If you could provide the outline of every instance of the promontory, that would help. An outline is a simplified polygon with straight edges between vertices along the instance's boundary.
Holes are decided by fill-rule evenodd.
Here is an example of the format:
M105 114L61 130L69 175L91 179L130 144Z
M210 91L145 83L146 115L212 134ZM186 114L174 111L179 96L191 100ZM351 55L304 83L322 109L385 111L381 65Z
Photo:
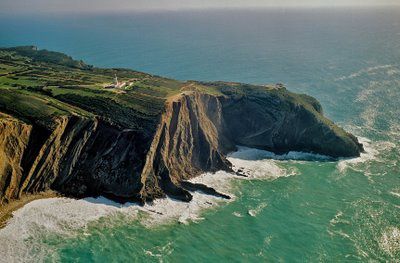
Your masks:
M254 85L230 82L179 81L131 70L114 68L108 69L93 67L61 53L38 49L33 46L0 49L0 206L4 206L26 195L40 193L50 189L62 195L78 198L103 195L115 200L144 202L168 196L184 201L190 201L192 186L184 182L204 172L214 172L219 170L232 171L232 166L225 156L239 145L271 151L279 154L294 151L310 152L330 156L334 158L359 156L363 148L356 138L324 117L320 103L311 96L289 92L283 85Z

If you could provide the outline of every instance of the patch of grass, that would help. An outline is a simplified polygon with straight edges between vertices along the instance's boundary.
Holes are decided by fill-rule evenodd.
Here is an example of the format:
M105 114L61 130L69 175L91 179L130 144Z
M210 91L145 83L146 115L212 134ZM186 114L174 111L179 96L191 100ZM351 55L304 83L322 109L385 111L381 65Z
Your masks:
M104 69L90 66L81 61L75 60L65 54L44 50L39 50L31 46L11 48L0 48L0 110L30 122L34 121L46 126L51 126L55 116L76 114L86 116L98 116L122 127L140 130L152 130L164 108L164 103L167 98L185 91L197 91L216 96L245 96L257 100L268 97L273 104L274 98L279 98L292 103L286 103L280 106L289 108L293 105L301 106L312 112L319 120L336 129L335 125L323 116L321 106L314 98L304 95L291 93L281 86L270 85L266 86L229 82L206 82L192 81L184 82L152 75L128 69L118 68ZM132 83L128 88L121 90L107 89L103 87L112 83L116 74L120 81ZM336 131L339 135L344 132L340 129Z
M3 112L8 113L21 119L29 123L37 123L47 127L52 127L53 123L53 118L57 116L68 115L70 109L67 107L49 99L49 98L40 96L33 93L20 90L1 88L0 89L1 94L0 99L0 110Z
M46 126L51 126L54 117L62 115L78 114L87 116L92 115L97 115L121 126L138 129L156 121L158 116L162 112L165 98L179 92L182 82L159 77L127 69L104 69L88 66L80 61L76 61L64 54L45 50L37 50L33 47L21 47L0 49L0 109L17 117L30 122L35 121ZM120 81L133 82L129 89L120 91L103 89L105 85L112 83L116 74Z

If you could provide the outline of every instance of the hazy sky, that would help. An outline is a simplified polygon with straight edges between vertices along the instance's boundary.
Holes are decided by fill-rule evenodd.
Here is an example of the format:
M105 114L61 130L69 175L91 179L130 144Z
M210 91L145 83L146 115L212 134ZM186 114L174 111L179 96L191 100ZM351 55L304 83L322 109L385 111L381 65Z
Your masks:
M127 11L136 10L138 11L164 9L171 10L209 8L243 8L266 7L310 7L333 6L367 6L390 5L400 5L400 0L0 0L0 12L35 12L39 11L50 12L93 12L116 11L126 10Z

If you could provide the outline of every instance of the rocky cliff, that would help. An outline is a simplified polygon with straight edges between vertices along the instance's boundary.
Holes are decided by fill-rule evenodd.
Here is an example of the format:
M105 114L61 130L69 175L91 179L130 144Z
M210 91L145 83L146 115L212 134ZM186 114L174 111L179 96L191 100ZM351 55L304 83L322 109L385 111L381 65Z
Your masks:
M137 200L144 201L167 195L186 201L191 199L190 193L180 183L204 172L214 172L218 170L231 170L231 166L225 155L239 145L258 148L280 153L291 151L307 151L337 157L358 156L362 148L355 137L347 133L322 116L318 108L309 103L298 103L289 97L284 98L272 93L245 95L212 95L195 91L186 91L168 99L154 134L150 137L136 131L122 128L96 118L87 118L79 116L67 116L55 118L53 128L49 129L33 124L29 124L7 115L2 115L0 122L0 170L1 174L0 191L2 202L17 198L25 192L39 192L50 188L66 195L77 197L105 195L118 200Z
M236 145L245 146L268 150L277 153L285 153L289 151L298 151L311 152L336 157L347 157L358 156L363 149L354 136L345 132L323 116L318 102L311 98L307 97L312 103L298 103L290 98L281 97L274 93L259 95L223 96L215 96L194 91L181 94L169 100L166 104L166 108L147 156L146 164L142 174L142 180L144 187L141 192L143 197L159 197L167 193L184 200L190 200L190 194L179 187L185 180L205 172L214 172L218 170L231 171L231 165L225 157L227 153L236 149Z
M29 137L32 131L31 126L25 124L10 116L4 114L0 114L0 204L4 203L4 201L18 198L19 194L20 184L23 183L23 175L22 160L27 148Z
M226 158L227 153L235 150L237 145L252 147L280 153L291 151L302 151L328 155L335 158L359 156L363 148L354 136L348 133L323 116L321 105L313 97L291 93L279 85L263 86L221 82L208 83L196 82L180 82L126 70L106 70L89 67L80 68L58 65L50 69L59 71L43 74L43 61L35 67L34 60L26 56L25 52L37 52L25 48L23 53L13 50L0 50L0 62L22 70L8 73L8 81L17 81L21 78L40 79L36 87L19 87L17 82L13 84L7 83L0 87L0 154L0 204L5 204L27 193L36 193L51 189L68 196L77 197L104 195L118 201L135 201L144 202L167 195L185 201L191 200L190 191L199 190L219 194L205 186L192 184L186 181L202 173L222 170L231 171L231 165ZM115 73L128 77L133 90L102 90L97 82L110 80ZM67 70L71 76L76 75L73 79L65 79L55 87L54 76L61 79L65 77L62 70ZM71 82L78 86L62 86ZM53 59L59 53L50 53ZM1 57L1 52L5 52L6 56Z

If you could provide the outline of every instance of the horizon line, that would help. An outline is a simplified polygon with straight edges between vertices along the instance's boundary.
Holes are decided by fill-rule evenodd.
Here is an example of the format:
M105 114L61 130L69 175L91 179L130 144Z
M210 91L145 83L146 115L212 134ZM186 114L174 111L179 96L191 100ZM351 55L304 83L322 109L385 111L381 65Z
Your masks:
M16 14L20 15L27 14L42 14L46 15L53 14L101 14L124 13L149 13L172 12L197 11L203 12L204 11L253 11L278 10L282 11L291 10L298 10L335 9L367 9L380 8L378 9L387 8L400 8L400 3L396 4L384 4L362 5L314 5L316 6L308 5L301 5L295 6L291 5L285 6L267 6L229 7L193 7L171 8L151 8L129 9L124 10L122 9L98 10L48 10L44 11L34 10L1 10L0 14L7 14L12 15Z

